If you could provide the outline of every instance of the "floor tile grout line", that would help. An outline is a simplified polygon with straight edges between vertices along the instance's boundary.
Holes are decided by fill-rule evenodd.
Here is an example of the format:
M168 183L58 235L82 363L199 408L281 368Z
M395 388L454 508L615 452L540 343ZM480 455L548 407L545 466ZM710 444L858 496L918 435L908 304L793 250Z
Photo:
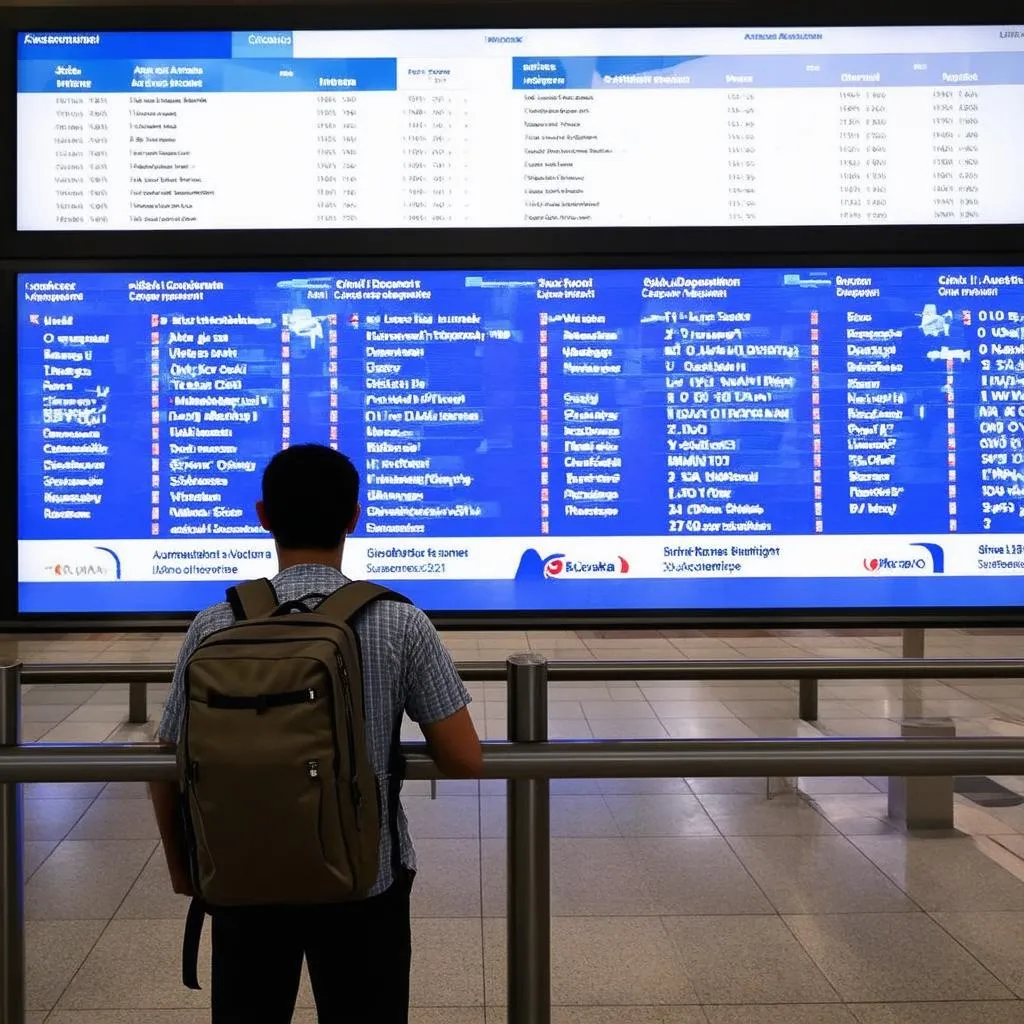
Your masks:
M1016 998L1020 998L1019 994L1012 989L1008 983L1001 978L977 956L955 935L951 932L935 917L935 913L956 913L939 911L934 912L925 910L924 912L929 919L991 977L1005 990Z

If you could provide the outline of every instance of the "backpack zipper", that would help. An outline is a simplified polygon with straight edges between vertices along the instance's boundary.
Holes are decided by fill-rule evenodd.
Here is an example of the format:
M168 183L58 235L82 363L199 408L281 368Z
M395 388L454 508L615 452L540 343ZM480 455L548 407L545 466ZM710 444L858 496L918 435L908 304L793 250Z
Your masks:
M358 779L354 748L355 742L353 723L353 716L354 712L350 681L347 671L342 664L342 686L346 715L346 732L350 777L350 792L356 814L356 825L358 830L362 831L362 797Z

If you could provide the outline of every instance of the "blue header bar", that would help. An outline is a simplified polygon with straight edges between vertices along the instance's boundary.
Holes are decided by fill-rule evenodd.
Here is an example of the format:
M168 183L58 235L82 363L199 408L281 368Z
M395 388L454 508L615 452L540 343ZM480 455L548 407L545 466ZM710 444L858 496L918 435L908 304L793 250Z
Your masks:
M397 60L388 58L365 58L317 60L271 59L269 53L265 58L225 60L212 59L108 60L82 62L22 61L18 67L18 91L22 93L108 93L209 92L254 93L388 91L397 90Z
M516 90L716 88L757 88L908 86L1004 85L1024 83L1024 53L999 53L796 55L543 57L513 57L512 84Z
M211 32L109 32L81 33L55 32L22 32L18 38L18 61L94 61L153 59L229 59L233 54L233 36L247 37L250 33Z

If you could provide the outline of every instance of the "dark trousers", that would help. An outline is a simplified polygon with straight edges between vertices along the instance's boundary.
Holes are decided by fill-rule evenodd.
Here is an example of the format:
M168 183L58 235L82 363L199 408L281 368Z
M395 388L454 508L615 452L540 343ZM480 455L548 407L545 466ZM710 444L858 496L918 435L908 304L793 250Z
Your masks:
M360 902L341 905L293 908L259 907L215 911L212 916L212 1024L289 1024L293 1014L305 957L321 1024L407 1024L411 956L410 877L394 883L385 893Z

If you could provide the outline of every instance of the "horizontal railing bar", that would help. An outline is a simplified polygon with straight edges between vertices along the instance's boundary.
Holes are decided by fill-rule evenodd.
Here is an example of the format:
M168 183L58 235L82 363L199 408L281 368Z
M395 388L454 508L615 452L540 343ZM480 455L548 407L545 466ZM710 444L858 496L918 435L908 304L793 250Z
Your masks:
M709 680L715 681L816 679L821 680L869 679L979 678L1024 679L1024 659L927 659L863 658L859 659L793 659L670 661L548 661L548 680L554 682L666 681ZM93 685L139 682L165 684L171 681L174 666L169 663L143 665L114 663L81 665L27 664L22 667L22 681L42 685L65 684ZM507 673L505 661L458 662L457 667L463 679L469 682L505 682Z
M1000 738L940 739L827 739L677 740L590 740L521 744L490 741L484 744L484 777L493 779L561 778L690 777L1003 775L1024 774L1024 740ZM176 776L175 755L155 744L36 744L0 749L0 782L97 782L171 779ZM443 779L427 752L425 744L403 744L408 779Z

